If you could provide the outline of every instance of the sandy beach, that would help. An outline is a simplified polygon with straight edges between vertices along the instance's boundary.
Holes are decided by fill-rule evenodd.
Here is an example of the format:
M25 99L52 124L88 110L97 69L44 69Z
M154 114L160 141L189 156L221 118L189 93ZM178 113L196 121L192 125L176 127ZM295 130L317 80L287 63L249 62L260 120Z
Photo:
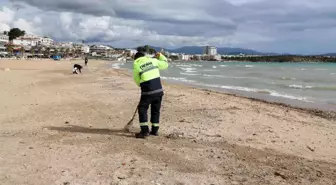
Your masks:
M84 67L82 75L72 75L72 67L74 63L84 64L84 60L68 61L36 60L0 60L0 146L0 185L35 185L39 184L72 185L111 185L124 184L187 185L206 184L221 185L226 184L241 185L288 185L293 184L336 185L336 122L331 113L292 108L288 106L263 102L246 98L178 85L164 83L165 93L163 102L161 124L159 137L150 137L144 140L134 138L134 133L139 131L137 115L131 133L125 133L121 130L131 117L139 100L140 89L134 84L131 74L123 70L104 68L112 62L89 60L89 67Z

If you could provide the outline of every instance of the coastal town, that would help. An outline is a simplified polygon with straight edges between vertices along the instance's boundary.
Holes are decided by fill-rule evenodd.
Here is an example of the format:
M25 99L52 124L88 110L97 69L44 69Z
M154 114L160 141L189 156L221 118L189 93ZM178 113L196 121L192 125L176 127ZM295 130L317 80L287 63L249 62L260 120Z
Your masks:
M133 57L139 47L144 47L148 50L148 55L153 56L157 51L152 47L147 45L138 47L138 48L118 48L110 45L90 44L83 40L79 42L59 42L47 36L40 36L32 34L27 34L23 31L17 28L13 28L18 34L12 38L7 31L0 33L0 58L17 59L26 59L30 58L37 59L41 58L66 59L74 59L87 57L93 59L98 59L124 61L131 61ZM336 62L336 57L333 55L314 55L310 56L296 55L265 55L240 53L230 54L223 54L218 52L216 46L203 46L203 49L200 54L169 52L161 48L160 51L167 57L169 61L213 61L226 62L237 61L260 62L329 62L333 63Z
M106 59L125 61L131 59L136 52L136 48L118 48L108 45L89 45L84 40L79 43L73 42L58 42L49 37L30 34L24 34L12 39L8 36L8 32L0 33L0 58L12 58L16 59L25 58L52 58L58 56L62 59L75 58L81 58L85 56L93 58ZM198 54L194 55L186 53L172 53L165 51L162 52L172 61L176 60L189 61L201 60L208 61L220 61L224 57L234 57L229 55L221 55L217 53L217 48L213 46L205 46L203 50L203 54ZM242 54L234 56L247 56ZM153 52L149 52L149 54L154 54ZM150 51L153 51L152 47Z

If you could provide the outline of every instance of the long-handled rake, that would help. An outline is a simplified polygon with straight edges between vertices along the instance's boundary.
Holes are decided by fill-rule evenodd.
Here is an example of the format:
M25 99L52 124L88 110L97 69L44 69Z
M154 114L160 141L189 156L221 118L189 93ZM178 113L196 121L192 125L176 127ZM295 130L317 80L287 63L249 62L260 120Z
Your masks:
M130 127L132 126L133 122L133 121L138 110L139 105L138 105L130 121L125 125L124 130L126 132L130 132Z

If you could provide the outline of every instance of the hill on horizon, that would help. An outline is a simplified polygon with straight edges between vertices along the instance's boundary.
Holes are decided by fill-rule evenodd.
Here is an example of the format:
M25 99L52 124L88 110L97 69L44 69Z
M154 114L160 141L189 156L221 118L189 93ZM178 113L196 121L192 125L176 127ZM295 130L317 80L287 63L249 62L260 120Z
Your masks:
M218 47L217 49L217 53L220 54L225 55L223 54L232 55L237 55L241 53L243 54L258 55L280 55L276 53L264 53L260 52L250 49L239 48L223 47ZM203 54L203 47L205 46L185 46L179 48L173 49L162 48L166 51L167 51L171 53L177 53L194 54L192 55L199 54ZM151 47L155 49L156 51L160 51L162 47L150 46Z
M322 54L319 56L336 56L336 53L324 53L326 54Z
M289 55L308 56L312 56L309 54L301 54L285 53L265 52L261 52L250 49L243 48L223 47L218 47L217 49L217 53L223 55L237 55L241 54L254 55L268 56L269 55L273 56L284 55ZM166 51L170 52L171 53L182 53L195 55L196 54L203 54L203 47L205 46L186 46L173 49L168 49L166 48L154 46L149 46L155 49L156 51L160 51L161 49L162 48ZM313 54L316 56L336 56L336 53L323 53L321 54Z

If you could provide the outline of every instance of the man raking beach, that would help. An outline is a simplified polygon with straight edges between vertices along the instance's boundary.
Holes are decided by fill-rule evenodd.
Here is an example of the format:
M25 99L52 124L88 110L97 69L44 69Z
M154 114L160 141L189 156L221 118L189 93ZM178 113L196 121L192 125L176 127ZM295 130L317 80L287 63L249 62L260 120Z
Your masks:
M155 58L146 57L144 52L138 51L134 57L133 71L134 79L135 83L141 88L141 96L138 108L139 119L141 131L135 135L137 139L138 138L145 138L150 135L158 136L159 125L160 119L160 111L162 99L164 92L161 82L160 75L160 70L164 70L168 68L168 62L166 57L162 53L157 53ZM151 116L150 121L152 125L151 131L149 131L148 121L148 117L147 112L150 105L151 107Z

